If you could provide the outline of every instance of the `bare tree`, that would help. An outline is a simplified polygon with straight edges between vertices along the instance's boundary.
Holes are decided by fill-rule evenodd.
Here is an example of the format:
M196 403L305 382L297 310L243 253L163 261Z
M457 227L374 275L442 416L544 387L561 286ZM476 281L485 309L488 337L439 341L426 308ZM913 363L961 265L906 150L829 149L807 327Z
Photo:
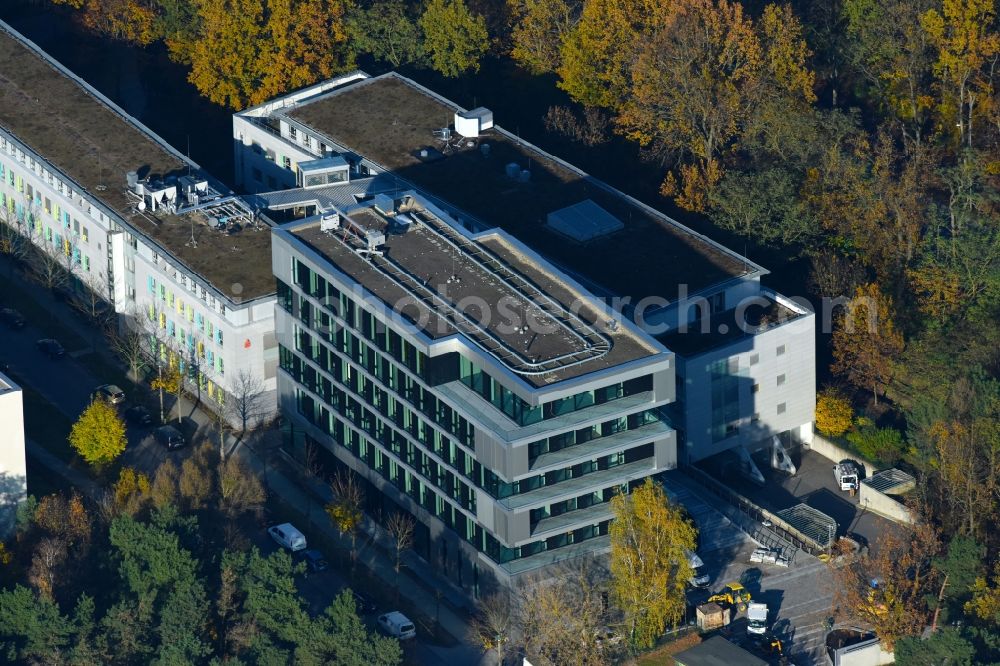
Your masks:
M124 316L118 328L108 328L107 337L111 349L127 364L132 379L137 382L141 380L142 371L152 363L155 349L154 339L143 324L144 316L140 314L130 313Z
M80 306L89 319L93 322L102 330L106 331L110 329L115 317L113 308L109 308L110 294L110 284L104 271L83 272L81 280L86 288L81 295Z
M69 276L64 268L59 254L60 250L52 242L46 241L40 246L36 247L30 259L32 274L37 282L49 290L55 290L67 284Z
M403 512L394 512L386 522L386 528L392 540L395 557L394 569L396 576L397 595L399 586L399 576L401 568L401 558L403 553L412 547L415 524L413 517Z
M509 648L515 627L515 613L507 593L497 593L484 598L478 606L477 612L473 617L469 627L472 640L482 645L485 650L496 650L498 664L502 665Z
M556 575L527 584L520 590L517 606L517 624L526 656L535 664L549 666L573 663L585 666L600 666L615 661L616 652L621 650L624 641L608 641L604 635L610 618L602 596L604 589L604 573L585 558L565 563Z
M363 520L364 490L356 474L350 471L342 469L336 472L331 482L330 487L333 499L324 509L342 535L348 535L351 540L351 548L352 568L356 563L358 555L357 540L357 534Z
M230 381L228 406L229 404L231 412L239 421L241 425L241 435L246 433L248 425L252 425L258 416L264 390L263 383L258 376L249 370L243 369Z
M26 225L6 207L0 206L0 254L6 255L12 259L9 266L11 276L16 263L22 263L26 261L32 251L31 239L27 234L33 232L33 228Z

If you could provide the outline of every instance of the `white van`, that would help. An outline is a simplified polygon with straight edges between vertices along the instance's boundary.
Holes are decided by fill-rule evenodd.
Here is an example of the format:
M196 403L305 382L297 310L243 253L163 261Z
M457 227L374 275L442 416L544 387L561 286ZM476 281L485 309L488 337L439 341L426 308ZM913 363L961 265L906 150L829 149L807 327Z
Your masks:
M396 610L389 613L381 615L377 618L377 623L385 633L398 639L402 640L415 638L416 634L414 624L404 615Z
M307 548L306 540L303 534L299 531L290 523L285 523L270 527L267 531L270 536L281 546L293 552L303 550Z

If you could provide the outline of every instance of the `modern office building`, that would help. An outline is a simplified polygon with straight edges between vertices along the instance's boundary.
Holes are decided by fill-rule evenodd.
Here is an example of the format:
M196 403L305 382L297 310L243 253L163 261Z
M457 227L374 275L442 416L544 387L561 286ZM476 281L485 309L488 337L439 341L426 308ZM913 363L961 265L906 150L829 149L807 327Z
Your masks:
M181 367L192 386L209 398L221 398L239 376L253 378L266 392L260 402L264 416L275 411L277 347L274 337L274 282L270 270L270 224L179 152L5 24L0 24L0 218L58 261L76 289L96 291L119 315L127 315L160 338L160 356Z
M0 541L4 540L13 530L17 507L26 498L27 486L27 476L22 392L20 388L4 374L0 372Z
M811 439L814 404L814 317L808 309L761 286L765 269L500 128L487 108L467 111L396 73L373 78L357 71L234 115L235 173L253 205L296 221L275 231L273 261L279 287L277 334L281 347L280 402L295 435L332 451L341 461L364 474L389 502L414 514L423 527L421 553L471 590L486 572L504 584L569 556L606 551L610 495L661 471L728 451L770 451L776 441L788 446ZM511 311L519 325L506 326Z

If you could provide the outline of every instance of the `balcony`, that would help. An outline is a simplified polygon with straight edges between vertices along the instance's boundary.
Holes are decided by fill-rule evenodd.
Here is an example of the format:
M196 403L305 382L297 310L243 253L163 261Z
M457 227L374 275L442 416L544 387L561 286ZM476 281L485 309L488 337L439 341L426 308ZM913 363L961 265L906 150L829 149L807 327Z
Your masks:
M546 518L538 522L532 530L530 538L523 543L541 538L545 538L590 525L594 525L608 519L612 518L613 512L609 501L585 508L572 511L556 516ZM514 545L523 545L521 542Z
M572 498L599 489L624 483L649 476L656 472L655 457L646 459L595 472L506 498L498 502L501 506L514 511L539 507L554 502Z
M633 429L594 439L582 444L572 445L556 451L539 455L530 468L531 474L524 476L529 476L568 466L580 462L593 459L598 456L608 455L615 452L663 438L674 431L666 422L656 422Z
M545 551L531 556L511 561L500 566L509 576L515 576L572 559L576 557L605 553L610 549L610 536L600 536L549 551Z
M492 433L508 441L526 439L536 439L550 432L579 428L586 424L599 422L634 411L638 408L655 406L653 391L648 391L588 407L526 426L520 427L503 413L459 381L453 381L434 387L435 391L458 409L461 414L470 420L481 424Z

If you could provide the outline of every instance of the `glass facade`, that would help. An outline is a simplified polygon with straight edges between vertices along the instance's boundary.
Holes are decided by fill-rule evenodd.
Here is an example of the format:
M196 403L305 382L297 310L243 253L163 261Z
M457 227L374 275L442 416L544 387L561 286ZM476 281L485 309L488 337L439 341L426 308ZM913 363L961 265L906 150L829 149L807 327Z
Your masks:
M459 380L496 407L520 426L525 426L551 419L589 407L652 390L652 377L648 375L625 382L616 383L596 390L590 390L536 406L531 406L479 368L468 359L461 357L459 363Z
M279 367L294 380L297 411L314 426L459 534L462 538L495 561L503 563L606 534L608 520L516 548L509 548L476 523L477 488L498 500L654 456L652 443L623 452L596 456L592 459L509 484L476 460L474 426L432 392L432 364L426 355L303 263L292 260L290 284L277 281L278 304L295 319L291 348L279 344ZM650 376L582 393L533 408L462 357L455 355L449 380L457 378L521 425L527 425L652 389ZM532 443L531 458L656 421L657 410L647 410ZM546 518L606 502L624 487L610 486L545 506L531 513L532 527Z

